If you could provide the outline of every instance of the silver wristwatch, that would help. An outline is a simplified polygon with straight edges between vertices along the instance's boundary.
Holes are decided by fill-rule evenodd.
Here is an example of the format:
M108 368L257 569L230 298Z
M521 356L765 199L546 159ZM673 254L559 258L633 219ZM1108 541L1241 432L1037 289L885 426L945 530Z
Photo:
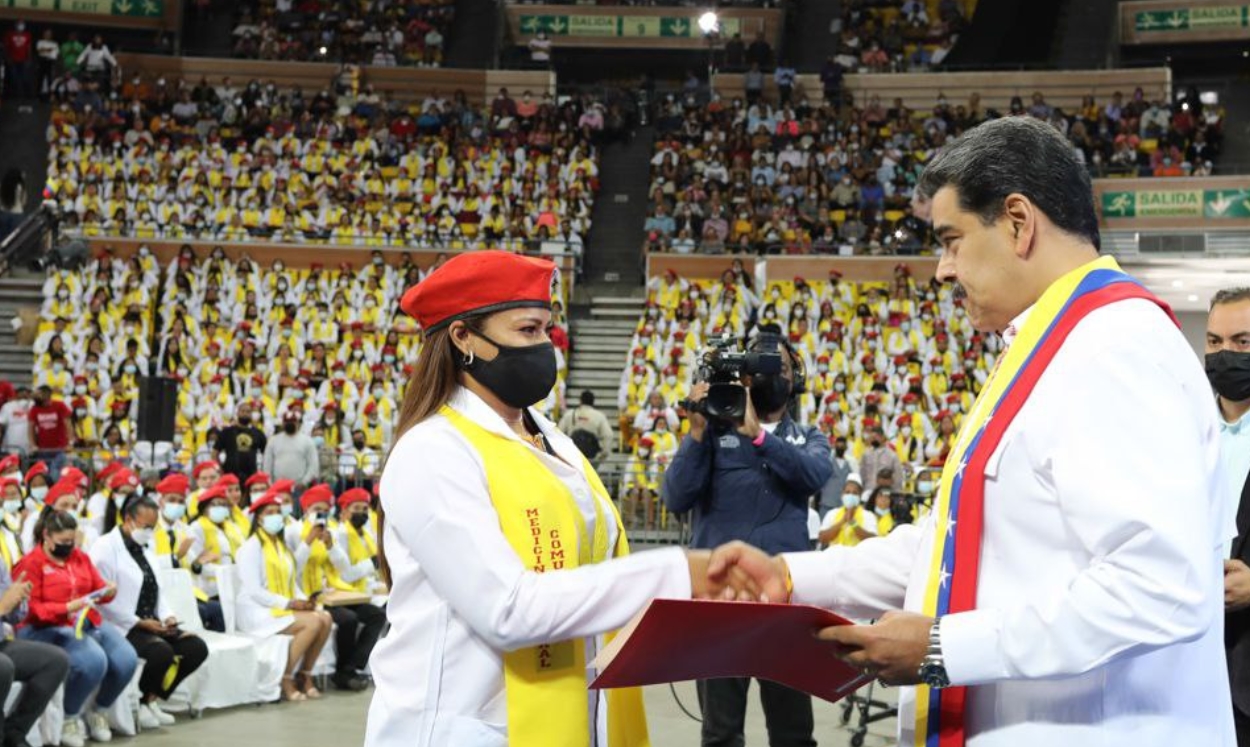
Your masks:
M936 618L931 628L929 644L927 653L920 666L918 676L922 683L932 688L938 689L950 686L950 681L945 666L941 647L940 628L941 618Z

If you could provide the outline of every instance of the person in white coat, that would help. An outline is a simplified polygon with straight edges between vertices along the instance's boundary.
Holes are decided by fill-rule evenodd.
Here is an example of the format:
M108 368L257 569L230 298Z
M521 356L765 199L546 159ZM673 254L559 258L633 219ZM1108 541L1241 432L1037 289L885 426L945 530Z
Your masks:
M281 634L293 636L282 682L282 698L289 701L301 701L322 697L313 683L312 669L329 637L332 627L330 614L320 610L301 591L296 579L301 569L282 537L286 522L281 510L281 499L272 490L251 506L252 524L249 538L240 549L236 558L240 574L240 588L236 614L238 630L257 638Z
M183 681L198 669L208 657L208 647L201 638L180 629L179 623L163 597L155 570L158 561L152 548L160 509L152 498L130 494L121 507L122 523L95 543L89 553L102 578L117 585L117 594L113 602L100 608L106 622L114 626L126 637L145 664L139 683L141 697L137 721L142 729L152 729L175 724L175 718L160 707L159 701L167 700Z
M556 381L555 355L548 334L554 265L548 261L493 250L455 256L405 295L401 305L424 329L425 342L407 387L396 438L380 482L380 566L392 589L387 614L392 627L369 660L376 687L366 728L366 747L549 745L623 747L648 744L639 691L587 692L588 668L606 633L623 626L654 597L685 598L706 593L706 555L670 548L629 555L618 514L597 476L573 442L530 406L544 399Z
M1234 747L1235 738L1223 639L1222 547L1231 530L1219 462L1218 428L1205 373L1167 308L1098 251L1098 221L1086 171L1054 129L1028 118L1007 118L979 125L937 155L922 175L916 192L929 200L936 234L944 248L936 277L956 284L971 324L983 332L1002 331L1006 347L954 442L929 519L853 546L773 558L742 544L718 549L709 572L746 571L771 598L784 598L788 577L795 602L829 607L876 624L833 628L821 632L852 665L902 688L899 693L901 745L940 743L984 747L1098 745Z

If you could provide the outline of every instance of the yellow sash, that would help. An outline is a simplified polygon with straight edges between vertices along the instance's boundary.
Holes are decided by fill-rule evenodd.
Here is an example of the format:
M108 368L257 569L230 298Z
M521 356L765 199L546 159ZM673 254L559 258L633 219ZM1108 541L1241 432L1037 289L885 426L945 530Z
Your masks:
M256 535L263 551L266 587L273 593L291 599L296 598L293 574L294 563L289 550L280 538L273 538L261 529ZM270 608L270 614L275 617L291 616L291 610L282 608Z
M482 456L491 500L499 517L500 529L528 571L543 572L556 571L604 561L609 557L607 520L614 521L619 531L615 557L629 554L624 530L607 492L589 463L583 458L583 470L595 496L596 521L592 537L569 488L550 471L528 445L484 429L446 405L439 410ZM505 686L508 717L508 740L511 747L590 746L592 730L587 704L585 641L578 639L537 645L504 654ZM645 747L649 745L641 689L634 688L608 691L608 747Z
M170 526L162 520L154 529L154 552L157 558L165 559L176 554L178 544L182 542L185 536L185 532L177 526ZM209 596L197 586L193 586L193 594L198 601L209 601ZM189 568L190 560L185 556L177 562L180 568ZM174 533L172 542L169 533L171 528ZM206 531L206 547L208 541ZM213 541L216 542L215 531ZM167 561L162 560L162 564Z
M302 572L300 581L302 589L306 595L310 596L315 593L326 589L333 569L328 550L323 541L319 540L310 545L310 554ZM301 541L305 541L314 528L311 523L306 523L301 534Z
M350 522L342 522L347 540L347 552L351 565L373 558L377 553L376 544L372 536L365 532L358 531ZM343 579L335 568L331 565L329 576L331 586L336 589L365 593L369 592L369 577L364 577L354 582L348 582Z
M205 551L217 553L219 560L225 557L229 557L233 560L244 539L238 528L232 521L228 520L219 526L210 521L205 515L198 519L204 529L205 543ZM223 554L219 540L218 529L226 534L228 542L228 553Z

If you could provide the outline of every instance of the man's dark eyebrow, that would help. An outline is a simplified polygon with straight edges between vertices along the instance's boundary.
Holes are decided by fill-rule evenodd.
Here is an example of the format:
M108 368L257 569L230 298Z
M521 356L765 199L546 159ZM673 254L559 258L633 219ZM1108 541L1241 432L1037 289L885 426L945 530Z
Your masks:
M954 226L947 224L943 224L934 228L934 234L943 239L943 235L957 230Z

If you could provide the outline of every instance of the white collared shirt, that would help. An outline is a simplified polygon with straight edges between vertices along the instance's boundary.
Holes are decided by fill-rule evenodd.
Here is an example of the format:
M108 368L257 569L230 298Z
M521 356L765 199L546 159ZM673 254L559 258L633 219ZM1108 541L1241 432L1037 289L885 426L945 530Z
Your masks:
M1226 558L1231 551L1232 539L1236 537L1236 516L1243 488L1250 470L1250 411L1234 422L1229 424L1222 416L1218 417L1220 437L1222 472L1225 483L1225 488L1230 496L1229 511L1226 516L1226 531L1231 531L1225 554Z
M587 662L595 655L599 634L622 627L653 597L689 598L691 591L687 561L679 548L655 550L600 564L541 574L527 571L499 528L480 455L446 418L437 414L402 434L389 457L381 479L380 497L386 514L384 544L393 579L387 613L392 627L375 649L369 664L377 686L370 709L365 744L369 747L413 747L440 746L503 747L508 743L502 653L539 643L584 638ZM576 446L549 421L530 411L557 457L541 452L538 457L571 491L593 536L596 501L582 470L582 457ZM449 406L479 425L513 439L518 438L497 413L470 391L458 389ZM588 711L597 715L598 744L606 745L606 708L598 691L588 691ZM617 531L609 526L609 548L615 544Z
M1223 639L1223 522L1228 500L1219 471L1218 428L1205 375L1180 331L1148 300L1125 300L1094 311L1075 328L1044 373L985 468L984 530L975 610L942 618L942 650L952 683L968 686L967 747L1051 747L1055 745L1098 745L1234 747L1235 741ZM834 608L852 617L875 618L892 609L921 610L936 538L933 517L921 525L901 525L886 537L819 553L787 555L798 601ZM900 690L901 744L913 744L915 689Z

